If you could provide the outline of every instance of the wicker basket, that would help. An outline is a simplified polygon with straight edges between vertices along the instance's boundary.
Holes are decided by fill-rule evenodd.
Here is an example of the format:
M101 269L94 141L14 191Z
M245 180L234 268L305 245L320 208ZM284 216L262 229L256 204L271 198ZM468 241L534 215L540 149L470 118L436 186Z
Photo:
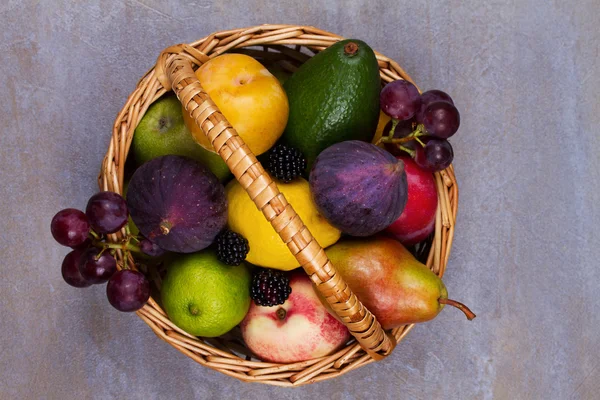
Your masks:
M345 347L331 355L298 363L280 364L258 361L245 346L237 329L222 337L210 339L191 336L173 324L153 298L137 313L159 337L180 351L201 364L244 381L264 383L281 386L298 386L335 377L389 355L397 343L412 329L413 324L385 332L374 317L358 300L338 275L321 248L257 160L201 87L193 72L197 67L211 58L228 51L244 52L262 60L279 63L282 67L292 71L313 55L344 38L312 27L283 25L263 25L214 33L189 45L182 44L171 47L161 53L155 66L140 81L116 119L108 151L104 159L99 179L100 189L122 193L125 163L135 128L150 105L168 91L173 90L211 141L232 172L286 243L303 268L352 334L353 338ZM439 199L434 236L426 260L426 265L441 277L447 263L453 238L458 199L458 191L452 166L435 175ZM376 53L383 83L399 79L412 80L395 61ZM119 241L126 232L122 231L109 237L113 241ZM126 261L133 267L133 259L123 260L123 254L118 253L121 262Z

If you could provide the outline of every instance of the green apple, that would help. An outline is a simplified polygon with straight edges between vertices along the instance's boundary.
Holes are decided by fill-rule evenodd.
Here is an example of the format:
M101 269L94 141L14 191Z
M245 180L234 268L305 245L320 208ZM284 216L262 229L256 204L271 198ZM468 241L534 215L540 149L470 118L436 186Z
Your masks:
M138 166L156 157L167 155L175 155L186 156L201 162L206 166L222 181L227 179L230 175L228 167L219 155L208 151L195 142L190 132L185 125L179 100L173 94L159 99L150 106L138 125L135 131L132 144L132 152Z

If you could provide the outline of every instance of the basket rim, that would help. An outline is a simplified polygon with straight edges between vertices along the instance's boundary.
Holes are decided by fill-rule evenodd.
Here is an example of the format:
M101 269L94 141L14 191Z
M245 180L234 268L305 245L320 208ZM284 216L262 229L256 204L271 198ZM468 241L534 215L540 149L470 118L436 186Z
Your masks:
M226 345L215 339L197 338L188 334L171 323L162 308L151 298L146 306L136 313L161 338L186 355L201 364L244 381L252 381L281 386L297 386L335 377L374 361L373 357L365 352L355 340L340 350L331 355L298 363L280 364L245 359L233 353L233 343ZM251 27L217 32L184 46L212 57L234 49L257 46L297 46L293 49L286 47L287 56L301 47L317 52L344 38L310 26L286 25L261 25ZM117 116L113 128L113 134L98 180L101 189L122 193L125 162L135 128L151 104L167 92L156 75L162 73L154 66L142 77ZM458 201L458 189L452 164L448 169L434 174L438 193L439 204L436 219L434 239L427 260L427 264L439 277L443 276L447 264L454 233ZM384 82L400 79L412 80L396 62L375 51L379 64L381 77ZM388 331L398 342L413 328L412 324ZM109 240L118 241L125 231L110 236ZM132 264L134 259L128 259L128 263Z

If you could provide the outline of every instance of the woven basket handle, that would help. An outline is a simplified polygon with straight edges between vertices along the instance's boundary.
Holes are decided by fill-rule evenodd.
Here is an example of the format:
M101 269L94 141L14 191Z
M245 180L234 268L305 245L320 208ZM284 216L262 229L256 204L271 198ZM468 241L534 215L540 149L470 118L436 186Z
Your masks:
M322 248L314 238L263 167L201 86L192 68L192 63L200 65L209 60L208 56L188 45L177 45L164 50L158 58L155 71L157 78L166 90L173 90L181 102L211 142L216 152L220 155L236 178L276 231L335 312L364 350L372 357L377 360L390 354L396 343L394 337L386 333L372 314L365 308L338 274Z

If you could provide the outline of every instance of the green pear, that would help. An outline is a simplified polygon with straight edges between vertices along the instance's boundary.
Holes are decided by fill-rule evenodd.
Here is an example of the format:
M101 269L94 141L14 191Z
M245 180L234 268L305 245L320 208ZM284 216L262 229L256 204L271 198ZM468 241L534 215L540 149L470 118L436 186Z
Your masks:
M222 181L230 176L230 171L219 155L208 151L195 142L190 132L185 125L179 100L173 94L161 98L152 104L142 118L135 131L132 143L132 152L138 165L157 157L167 155L175 155L186 156L201 162L207 167Z
M390 329L412 323L424 322L435 318L447 303L462 310L469 320L476 317L467 307L448 298L447 290L442 280L423 264L418 261L401 243L388 237L377 236L368 238L345 239L326 249L326 253L337 271L366 308L374 314L384 329Z

